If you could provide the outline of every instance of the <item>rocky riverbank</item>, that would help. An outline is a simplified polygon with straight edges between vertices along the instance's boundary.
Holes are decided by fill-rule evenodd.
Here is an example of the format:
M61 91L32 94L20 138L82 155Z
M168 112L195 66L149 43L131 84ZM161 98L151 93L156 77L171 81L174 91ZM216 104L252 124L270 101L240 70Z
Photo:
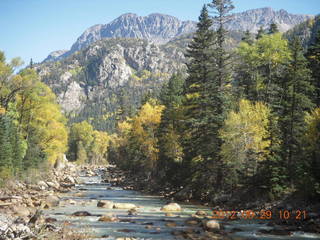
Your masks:
M82 222L105 228L109 226L112 232L123 233L125 237L116 237L111 239L123 240L142 239L131 237L141 232L148 231L144 234L168 234L166 239L247 239L245 238L232 238L232 234L244 231L237 222L241 217L241 209L233 218L230 214L223 219L216 219L209 209L223 211L223 207L213 207L204 208L200 206L203 210L189 212L194 206L179 202L168 196L167 203L161 199L161 203L150 208L150 199L147 194L144 202L136 199L135 192L125 190L142 190L146 191L150 189L142 187L148 182L142 182L113 166L106 167L80 166L68 163L63 166L52 170L44 178L34 182L27 181L23 182L15 181L8 182L5 188L0 190L0 240L19 239L48 239L52 240L59 239L74 240L89 239L93 237L94 229L87 231L75 231L77 224ZM307 218L302 221L280 221L276 219L268 221L268 225L260 229L255 229L257 234L278 236L282 239L289 237L297 231L319 232L319 215L310 211ZM100 184L100 180L96 182L86 182L90 179L101 179L97 176L102 176L102 180L106 184ZM150 218L150 214L154 214L154 218Z
M81 169L80 167L70 163L66 163L55 169L50 170L44 178L32 183L30 180L23 181L13 180L8 181L6 185L0 191L0 240L16 239L79 239L79 234L68 232L67 229L62 226L56 227L58 226L51 224L56 220L48 218L44 218L42 211L49 208L58 206L60 203L60 196L65 193L70 191L77 183L78 174Z

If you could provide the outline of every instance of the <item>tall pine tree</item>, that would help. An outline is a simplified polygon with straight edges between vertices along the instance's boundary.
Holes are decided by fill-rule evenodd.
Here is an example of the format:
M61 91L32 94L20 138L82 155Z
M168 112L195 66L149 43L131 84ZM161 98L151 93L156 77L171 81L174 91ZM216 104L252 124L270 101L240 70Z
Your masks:
M300 41L296 36L290 44L290 49L292 54L292 58L287 65L282 81L283 86L282 91L281 111L279 115L279 126L281 130L281 155L286 167L288 171L287 175L289 176L292 183L295 178L295 171L297 164L298 166L299 159L302 159L302 139L305 129L305 112L313 109L312 97L313 93L313 87L311 81L311 75L310 71L307 67L307 63L308 63L303 54L303 49Z
M231 56L225 48L226 37L228 32L225 28L225 24L231 20L230 12L234 9L234 7L231 0L214 0L208 5L212 10L214 26L215 24L217 26L216 35L216 41L214 47L213 78L208 82L207 93L208 96L206 100L209 107L206 116L209 128L207 135L209 136L210 148L209 154L206 157L207 164L206 169L210 170L209 175L212 179L208 181L211 184L217 189L223 190L224 184L223 176L225 171L220 153L223 142L219 135L219 132L223 126L227 111L229 98L229 91L228 86L231 81L231 72L230 68L231 62ZM211 195L216 195L213 191Z
M185 173L184 180L186 178L185 185L191 184L199 184L199 178L203 177L204 161L205 155L207 156L212 149L212 140L208 134L209 126L206 117L206 113L208 106L207 96L208 90L208 82L213 78L213 67L214 63L213 56L214 32L211 30L212 24L206 5L204 6L201 12L197 26L197 30L189 47L187 54L187 56L190 60L187 65L189 74L185 82L184 91L184 98L183 107L184 113L183 136L183 147L184 151L183 168Z
M311 69L312 73L312 75L313 83L316 89L315 94L315 102L318 107L320 106L320 29L317 33L317 34L314 41L308 49L307 53L306 55L309 62L309 68Z

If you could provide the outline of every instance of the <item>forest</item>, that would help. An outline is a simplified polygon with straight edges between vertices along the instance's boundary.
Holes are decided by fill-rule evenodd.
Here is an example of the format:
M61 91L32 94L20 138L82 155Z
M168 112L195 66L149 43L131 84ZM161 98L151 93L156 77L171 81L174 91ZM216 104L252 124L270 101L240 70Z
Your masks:
M188 46L187 55L189 61L187 65L187 77L180 73L175 74L163 88L158 98L151 98L143 102L136 115L127 117L127 119L118 123L117 135L112 139L109 151L109 159L115 162L122 168L144 179L148 179L148 184L153 184L155 189L169 188L184 192L185 199L198 199L211 202L217 201L223 196L234 198L241 196L250 201L259 198L267 202L293 195L308 200L316 200L320 193L320 134L319 82L320 58L320 31L308 49L303 48L300 38L294 37L289 41L279 32L276 24L271 24L267 30L261 28L256 36L245 31L241 42L237 48L231 51L227 50L225 46L228 31L224 27L234 7L231 1L215 1L203 7L192 43ZM213 25L218 27L213 30Z
M195 199L210 202L218 201L221 196L230 196L230 200L239 196L249 196L251 201L259 197L269 202L293 194L309 201L318 199L320 194L320 30L311 45L305 48L298 36L288 40L278 29L276 24L272 24L266 29L261 28L257 34L244 31L241 43L234 49L226 48L228 32L225 25L230 19L234 6L230 0L213 1L202 8L196 32L185 54L188 60L186 72L174 73L168 82L162 86L160 94L146 94L138 108L118 118L116 133L95 130L89 119L79 122L70 122L61 110L51 89L41 81L32 63L27 68L17 71L22 62L17 58L7 63L4 53L0 54L0 186L11 178L25 178L52 167L66 155L69 160L81 164L105 165L109 162L132 174L145 180L156 190L168 188L177 192L183 190L188 199Z

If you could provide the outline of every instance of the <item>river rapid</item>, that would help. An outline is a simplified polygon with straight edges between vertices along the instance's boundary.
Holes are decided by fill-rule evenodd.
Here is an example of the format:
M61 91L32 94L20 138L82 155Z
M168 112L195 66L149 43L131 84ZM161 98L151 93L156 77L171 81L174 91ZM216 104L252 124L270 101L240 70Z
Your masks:
M286 234L274 235L264 233L273 229L281 229L281 226L268 226L268 221L246 220L220 221L220 225L223 226L223 235L209 235L202 229L201 224L195 225L186 224L186 220L188 219L199 210L205 211L209 214L213 212L209 208L197 205L188 205L181 203L182 212L175 212L169 216L160 210L168 201L160 196L152 196L129 190L125 190L107 183L103 183L101 176L103 172L98 170L96 176L86 176L84 172L79 176L79 181L74 190L63 195L59 206L44 211L45 216L57 219L59 223L67 222L69 226L77 231L87 233L91 238L96 239L112 240L117 239L161 239L165 240L178 239L275 239L320 239L320 234L307 233L296 231L291 232L290 235ZM108 209L97 207L98 200L109 200L115 203L130 203L134 204L138 207L136 212L128 214L128 210L122 209ZM105 222L99 221L99 218L107 213L115 215L118 221L113 222ZM73 216L74 212L85 211L91 214L90 216Z

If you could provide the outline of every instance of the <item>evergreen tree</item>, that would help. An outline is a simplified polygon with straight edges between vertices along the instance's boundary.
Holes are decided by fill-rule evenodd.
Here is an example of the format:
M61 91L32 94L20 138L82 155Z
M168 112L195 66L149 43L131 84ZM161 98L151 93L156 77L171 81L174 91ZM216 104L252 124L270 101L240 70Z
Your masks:
M313 87L311 81L311 76L310 71L307 67L307 61L303 55L303 49L300 41L296 36L290 44L290 49L292 54L292 58L287 65L282 81L283 86L282 89L283 90L281 99L281 111L279 115L279 125L281 132L281 156L287 169L291 182L294 180L294 173L300 159L302 159L302 138L304 134L305 126L305 111L311 111L314 106L312 102Z
M251 35L249 31L250 30L246 30L244 33L243 37L242 37L241 41L248 43L250 45L251 45L253 44L253 40Z
M265 33L265 31L261 25L258 31L256 36L256 40L260 39Z
M200 172L205 168L202 165L204 161L204 155L208 155L208 152L213 150L211 138L210 140L208 133L209 126L206 120L207 102L208 83L211 79L213 75L212 68L214 64L213 54L214 34L211 29L212 25L212 21L209 16L206 5L202 9L197 26L197 30L187 52L187 56L190 60L187 65L189 74L185 82L184 91L184 97L183 108L184 112L183 137L183 147L184 151L183 170L185 173L185 184L189 184L194 181L197 185L199 180L197 177L204 175Z
M31 57L30 61L29 68L33 69L34 65L33 67L33 59Z
M13 163L14 151L12 141L12 123L10 118L5 114L0 114L0 149L1 147L0 156L0 177L4 178L9 176L13 174Z
M179 178L179 174L175 169L180 168L183 155L181 143L181 126L180 128L182 117L180 108L182 103L183 89L184 80L180 74L171 77L167 85L164 86L161 92L160 98L161 104L165 106L164 110L161 117L161 122L159 126L158 133L159 159L157 168L158 170L158 177L163 181L169 182L173 184L177 184L182 181Z
M314 41L310 46L307 51L306 55L309 62L309 68L311 69L312 73L313 84L315 87L315 103L319 108L320 104L320 29L317 33Z
M228 33L225 28L225 24L229 21L231 17L230 13L234 7L231 0L214 0L208 5L213 11L213 22L217 25L216 38L216 43L214 46L214 52L213 77L208 81L207 92L208 97L205 99L208 106L206 115L206 119L209 128L206 133L208 137L207 141L210 143L208 154L206 157L207 163L206 169L210 170L211 181L209 180L209 184L214 185L216 189L223 189L223 183L224 168L220 152L223 142L219 135L219 132L223 125L230 99L228 99L229 93L228 85L231 81L231 76L230 63L231 56L225 48L225 41ZM213 196L216 193L212 192Z
M268 34L272 34L277 33L279 32L277 24L276 25L273 21L273 23L271 23L268 31Z

